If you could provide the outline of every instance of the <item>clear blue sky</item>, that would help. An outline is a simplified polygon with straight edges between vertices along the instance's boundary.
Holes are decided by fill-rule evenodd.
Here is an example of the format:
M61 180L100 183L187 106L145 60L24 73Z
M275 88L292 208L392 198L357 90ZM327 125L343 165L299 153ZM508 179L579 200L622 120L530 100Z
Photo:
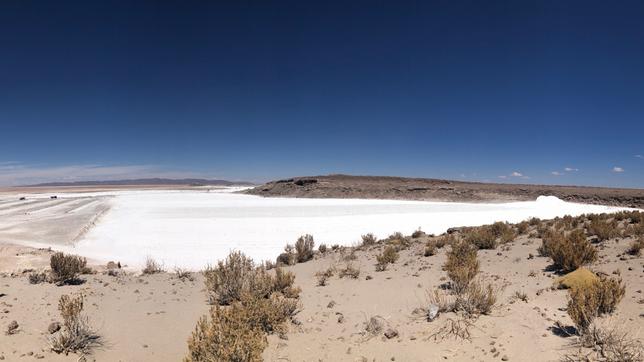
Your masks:
M0 2L0 185L39 181L149 177L211 177L260 181L295 175L337 173L416 176L500 182L552 183L644 187L644 1L317 1L49 1L7 0Z

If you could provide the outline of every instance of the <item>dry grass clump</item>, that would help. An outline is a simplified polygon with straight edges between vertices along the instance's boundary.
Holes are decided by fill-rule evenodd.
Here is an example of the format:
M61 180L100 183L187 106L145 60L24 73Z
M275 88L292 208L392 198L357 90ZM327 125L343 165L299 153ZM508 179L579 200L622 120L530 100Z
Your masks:
M436 247L440 249L447 245L451 245L457 241L457 238L452 234L445 234L443 235L433 239L434 244L435 243Z
M383 271L387 269L388 264L392 264L396 262L399 256L397 251L395 247L390 245L390 246L385 247L384 251L380 254L376 256L377 262L376 267L376 271Z
M499 292L492 284L486 283L482 280L476 280L469 283L465 290L456 296L454 310L461 311L471 315L482 314L486 315L491 313L493 307L496 303L498 298Z
M178 267L174 267L174 271L178 279L182 281L186 281L186 280L190 281L194 281L194 278L192 274L189 270L182 268Z
M297 262L302 263L307 261L313 258L314 252L314 240L312 235L308 234L299 237L295 244L295 251Z
M91 328L88 318L82 314L84 306L84 296L81 294L75 297L71 297L67 295L60 296L58 308L63 319L63 327L60 332L56 334L49 339L49 343L52 350L57 353L62 353L79 352L82 354L88 354L92 348L102 345L100 336Z
M597 258L598 254L597 250L586 238L582 230L575 230L563 238L552 239L548 245L548 253L552 260L556 269L567 273L575 270L581 266L594 262Z
M607 278L600 278L598 281L584 288L574 288L570 289L568 305L568 313L575 325L579 334L584 335L596 317L606 314L610 314L615 310L617 305L625 295L625 288L621 279Z
M217 306L211 308L209 315L201 318L188 341L189 354L184 361L189 362L235 361L246 362L262 362L262 352L268 343L264 332L249 322L248 309L237 302L229 308L224 308Z
M328 280L334 275L336 271L334 267L330 267L325 270L319 271L315 274L317 281L317 285L320 286L325 286L328 284Z
M146 275L150 275L165 272L165 269L162 263L157 262L154 258L148 256L145 262L145 266L142 270L142 274Z
M479 263L477 259L477 250L468 241L460 241L453 244L450 251L447 254L447 260L443 268L447 271L448 276L451 280L452 289L458 294L464 291L479 271Z
M48 280L48 276L46 272L42 271L34 271L29 274L28 279L30 284L38 284L46 282Z
M366 234L361 236L362 240L362 246L367 246L374 245L378 241L374 234L370 233Z
M644 247L644 237L641 237L637 240L633 241L629 247L626 251L629 255L637 256L641 256L641 251Z
M606 323L600 324L593 322L587 333L580 338L573 346L578 348L577 352L573 354L566 354L561 360L565 362L585 362L590 361L623 362L634 362L644 360L644 347L639 339L632 337L630 333L617 326Z
M300 290L293 286L295 277L293 273L284 271L280 268L275 268L275 276L273 276L263 268L255 266L252 259L237 251L229 254L225 261L219 261L217 267L208 267L204 272L206 289L209 295L210 304L228 305L241 300L243 295L251 295L260 298L266 298L275 293L279 293L289 298L298 298Z
M354 267L351 263L347 263L344 268L340 269L339 273L339 277L342 278L346 277L354 279L358 278L360 274L360 269Z
M86 263L86 259L75 255L66 255L60 251L52 255L50 259L51 275L51 281L59 285L79 282L78 275L86 271L87 270Z

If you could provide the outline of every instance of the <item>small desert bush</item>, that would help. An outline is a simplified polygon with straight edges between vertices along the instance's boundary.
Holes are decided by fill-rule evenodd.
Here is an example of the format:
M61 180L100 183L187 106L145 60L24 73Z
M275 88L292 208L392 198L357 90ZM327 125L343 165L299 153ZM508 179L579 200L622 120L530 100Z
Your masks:
M641 251L644 247L644 237L641 237L637 240L633 241L629 247L626 251L629 254L635 256L639 256L641 255Z
M435 241L431 240L426 243L423 256L424 255L426 257L435 255L437 251L437 249Z
M452 234L445 234L443 235L438 237L434 239L433 240L437 248L442 248L446 245L452 245L455 241L456 243L456 237Z
M279 293L289 298L295 298L299 296L300 289L293 286L295 278L294 274L283 270L279 267L275 268L275 277L261 267L255 266L253 260L237 250L229 254L225 261L219 261L217 267L209 267L204 270L205 284L210 304L229 305L236 301L240 301L243 295L251 295L258 298L267 298L274 293Z
M317 285L319 286L323 286L327 285L327 281L335 274L335 269L334 267L330 267L325 270L319 271L315 274L317 281Z
M324 254L328 251L328 248L326 244L320 244L318 248L319 253Z
M477 259L477 250L473 245L466 241L460 241L453 244L450 251L447 254L447 260L444 267L452 283L452 289L458 294L464 291L479 271L479 263Z
M46 282L48 278L47 277L47 273L43 271L34 271L29 274L28 279L30 284L38 284Z
M501 243L505 243L513 241L516 236L514 231L512 227L508 223L502 222L496 222L488 227L496 239L500 239Z
M99 335L92 330L88 318L82 314L84 306L84 298L82 294L75 297L71 297L67 295L60 296L58 308L63 320L63 326L60 332L50 338L49 342L52 350L57 353L81 352L83 354L89 353L92 347L101 346L101 340Z
M496 239L497 237L493 231L493 228L484 226L480 226L482 227L477 227L470 230L464 235L464 240L475 246L480 249L495 249L497 245Z
M594 262L597 258L597 250L586 238L582 230L575 230L562 239L557 239L549 244L549 253L555 268L566 273L573 271L582 266Z
M523 221L517 224L516 225L516 229L518 234L520 235L527 234L527 233L529 229L530 225L528 221Z
M419 227L418 229L414 231L411 235L412 238L418 238L425 234Z
M565 236L563 232L550 230L544 231L540 237L542 238L542 242L541 246L537 249L540 256L548 257L551 256L551 253L554 246L564 242Z
M295 276L293 272L285 271L279 267L275 269L275 277L273 281L273 285L272 290L273 293L277 292L288 298L298 298L301 291L301 289L294 286Z
M51 274L51 278L53 282L59 285L70 283L72 283L78 280L78 275L86 270L86 259L75 255L66 255L60 251L52 255L50 259Z
M392 264L396 262L399 256L397 251L395 247L391 246L387 246L382 253L376 256L377 261L376 268L377 271L383 271L387 269L388 264Z
M286 332L286 322L297 313L299 304L297 299L289 298L279 294L274 294L267 298L261 298L251 295L244 295L239 303L244 307L247 317L247 322L251 327L258 328L265 333L272 333L276 332L281 334Z
M585 334L593 321L597 317L606 314L611 314L615 310L617 305L625 295L625 287L620 279L608 278L600 278L598 281L586 287L570 289L568 305L568 313L575 325L579 334Z
M297 255L296 255L294 246L290 244L287 244L284 249L284 252L279 255L276 260L276 264L279 265L293 265L297 263Z
M177 278L183 281L189 280L190 281L194 281L194 278L192 274L189 270L179 267L175 267L174 269L175 275L176 273Z
M460 310L472 315L483 314L485 315L490 314L498 299L499 291L491 284L485 283L481 280L470 281L464 292L456 296L455 305L455 309Z
M377 244L377 239L374 234L370 233L366 234L361 236L362 240L362 246L367 246L374 245L376 242Z
M592 220L588 230L589 235L596 235L599 241L604 241L618 236L619 234L617 227L617 221L615 220L609 221L602 219L597 218Z
M339 273L339 277L342 278L346 277L354 279L358 278L360 274L360 270L359 269L354 267L351 263L347 263L344 268L340 269Z
M153 258L149 256L146 259L144 268L142 270L142 274L147 275L155 274L165 272L164 266Z
M300 236L296 242L295 246L296 258L299 263L305 262L313 258L314 244L314 240L312 236L308 234Z
M644 347L639 339L633 337L629 331L611 321L606 321L602 324L595 321L589 327L587 332L578 339L580 340L572 345L576 347L579 347L576 354L566 354L561 361L568 362L604 361L611 362L638 362L644 360ZM584 351L583 347L589 349Z
M265 334L258 326L249 324L249 310L238 302L227 308L216 306L211 308L209 315L201 318L188 341L188 347L189 353L184 362L203 362L226 361L251 362L261 362L263 349L268 345Z

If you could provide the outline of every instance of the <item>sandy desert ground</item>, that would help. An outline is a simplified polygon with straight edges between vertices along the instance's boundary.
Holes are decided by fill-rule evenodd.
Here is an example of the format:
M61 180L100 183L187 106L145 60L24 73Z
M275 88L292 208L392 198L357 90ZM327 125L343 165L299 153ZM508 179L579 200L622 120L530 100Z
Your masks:
M551 259L538 256L537 248L541 245L536 226L531 226L526 232L493 250L478 250L481 276L500 289L498 301L491 314L478 316L469 329L470 339L435 337L435 333L459 318L454 312L443 313L431 322L417 312L429 305L428 293L446 284L446 272L442 269L449 246L442 247L433 256L424 256L425 244L436 238L422 233L416 239L409 236L397 262L380 272L375 271L376 257L388 245L386 240L370 246L346 246L315 255L313 260L283 268L296 274L295 284L301 288L299 312L285 335L268 335L269 344L262 355L265 361L452 361L559 361L566 353L573 353L574 336L561 336L556 322L569 327L572 323L566 311L567 291L553 287L559 275L549 269ZM192 279L180 279L169 266L163 274L143 275L134 268L109 271L104 261L89 260L93 273L81 276L84 282L78 285L29 284L30 273L48 268L51 250L4 242L0 247L0 360L13 361L45 360L50 361L77 361L80 356L53 353L48 346L49 324L62 321L56 308L60 295L83 293L86 297L85 312L103 340L103 345L80 359L100 361L178 361L188 354L187 341L198 319L209 310L202 273L192 273ZM20 221L19 225L4 223L1 232L7 232L18 241L26 237L18 229L31 230L35 227L44 237L50 235L60 238L61 244L82 234L109 203L109 197L81 195L77 198L52 200L44 193L42 198L23 205L8 219ZM603 322L623 327L636 340L643 341L644 263L642 257L626 255L624 251L637 236L620 236L596 244L600 258L588 267L614 277L618 272L626 286L626 293L616 312ZM317 273L333 267L338 271L344 269L348 264L359 271L357 278L332 276L326 286L319 286ZM396 331L395 336L386 337L381 331L373 335L365 331L365 323L373 317L382 317L387 328ZM45 228L35 218L21 219L15 217L38 215L43 210L58 210L59 219ZM4 332L12 321L18 322L17 333L8 335ZM1 210L16 210L12 200L0 205ZM526 294L526 301L516 299L517 292ZM374 231L366 225L359 234Z

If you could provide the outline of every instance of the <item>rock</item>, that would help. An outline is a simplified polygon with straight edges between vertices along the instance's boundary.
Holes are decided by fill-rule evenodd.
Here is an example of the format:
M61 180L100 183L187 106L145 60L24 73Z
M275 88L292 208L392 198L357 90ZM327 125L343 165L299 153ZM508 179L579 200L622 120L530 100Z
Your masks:
M327 306L327 308L333 308L336 304L336 302L332 300L332 301L329 302Z
M340 314L338 317L337 322L341 324L342 322L343 324L345 320L344 315Z
M11 335L17 333L17 331L19 327L19 325L17 321L13 320L12 323L11 321L7 327L6 335Z
M61 328L61 324L58 322L53 322L48 326L47 331L50 333L48 334L53 334L60 330Z
M428 308L427 317L429 321L433 321L434 320L438 317L439 313L439 306L435 304L430 304Z
M510 359L506 356L508 355L503 355L501 359L503 361L507 361Z
M398 331L392 328L388 328L385 332L384 335L389 339L393 338L397 336L398 336Z

